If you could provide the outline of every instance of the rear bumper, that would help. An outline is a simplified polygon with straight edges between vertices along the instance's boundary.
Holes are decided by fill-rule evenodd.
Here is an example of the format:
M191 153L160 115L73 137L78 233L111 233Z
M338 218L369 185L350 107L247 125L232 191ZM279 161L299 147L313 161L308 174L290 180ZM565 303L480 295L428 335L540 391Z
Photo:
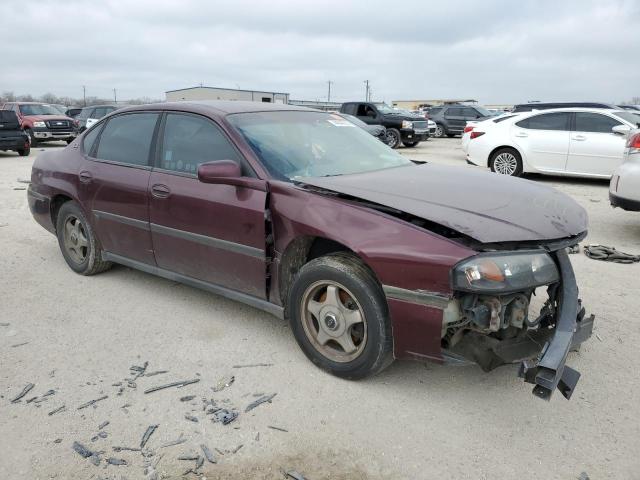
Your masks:
M610 191L609 196L610 202L613 207L618 207L628 211L640 211L640 201L636 200L627 199L619 196L611 192Z
M55 228L52 222L50 210L50 197L39 193L33 190L33 186L31 184L27 191L27 195L29 208L35 220L48 231L55 234Z
M8 137L0 138L0 150L22 150L30 147L29 137L25 135L24 136Z
M401 140L404 142L418 142L427 140L429 137L429 130L424 130L416 131L412 129L411 130L407 129L404 129L400 131L401 133Z

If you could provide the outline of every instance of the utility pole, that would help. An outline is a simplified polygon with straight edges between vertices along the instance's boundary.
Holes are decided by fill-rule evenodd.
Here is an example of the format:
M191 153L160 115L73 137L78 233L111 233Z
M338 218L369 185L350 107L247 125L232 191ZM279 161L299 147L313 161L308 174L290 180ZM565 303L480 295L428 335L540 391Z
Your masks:
M117 103L117 93L116 88L113 89L114 97L114 103L118 104Z
M82 87L83 89L83 102L85 107L87 106L86 103L86 86L83 85Z
M370 98L369 85L369 80L365 80L364 82L366 86L365 93L365 101L367 101L368 102Z
M329 103L331 100L331 84L333 83L335 83L330 80L326 83L328 83L328 91L327 102Z

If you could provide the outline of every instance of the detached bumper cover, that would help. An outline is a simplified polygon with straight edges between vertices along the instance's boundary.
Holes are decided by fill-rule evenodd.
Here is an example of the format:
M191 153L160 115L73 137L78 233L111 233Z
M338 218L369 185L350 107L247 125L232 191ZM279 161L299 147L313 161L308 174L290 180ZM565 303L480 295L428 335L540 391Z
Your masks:
M548 401L556 388L569 400L580 377L578 372L565 365L569 351L590 337L592 332L594 319L593 315L585 319L585 310L581 307L578 297L578 290L573 270L566 251L562 249L556 252L556 257L560 268L561 282L558 300L558 310L554 336L544 345L538 361L523 361L520 370L520 375L526 382L534 384L533 394Z

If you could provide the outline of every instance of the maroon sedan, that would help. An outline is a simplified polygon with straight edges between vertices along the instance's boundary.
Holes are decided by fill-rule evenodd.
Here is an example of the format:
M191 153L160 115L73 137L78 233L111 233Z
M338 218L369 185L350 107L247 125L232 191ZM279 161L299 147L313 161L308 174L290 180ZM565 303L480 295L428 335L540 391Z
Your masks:
M580 375L565 364L568 353L591 335L594 316L585 317L566 248L586 237L587 213L566 195L532 182L466 169L413 163L337 115L289 106L239 102L182 102L130 107L107 116L62 151L41 153L34 163L28 197L34 218L56 236L67 264L79 274L93 275L118 263L229 297L289 320L298 343L312 362L337 376L354 379L378 373L398 357L457 364L475 362L487 371L503 364L521 362L520 375L534 386L533 393L547 399L557 387L569 399Z

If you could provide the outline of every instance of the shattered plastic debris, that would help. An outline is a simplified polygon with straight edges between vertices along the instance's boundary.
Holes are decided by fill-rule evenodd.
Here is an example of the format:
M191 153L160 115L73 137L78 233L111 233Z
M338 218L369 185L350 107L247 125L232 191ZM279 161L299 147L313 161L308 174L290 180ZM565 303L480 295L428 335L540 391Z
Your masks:
M180 388L192 384L197 383L201 380L199 378L197 379L187 380L174 382L172 383L159 386L150 388L144 391L145 395L146 394L150 393L169 388L175 387Z
M298 472L294 470L291 470L287 471L283 471L284 474L286 478L290 478L294 480L308 480L303 475Z
M72 448L79 454L84 458L88 458L95 454L94 453L94 452L90 450L80 443L76 441L73 442Z
M271 429L283 432L288 433L288 430L285 429L280 427L270 425L266 426Z
M278 394L274 393L270 395L265 395L259 398L250 404L245 408L245 413L246 413L252 410L260 405L264 403L271 403L272 399Z
M11 403L17 403L35 387L35 384L31 383L28 383L23 389L15 398L11 400Z
M123 459L119 459L111 457L107 459L106 462L111 465L127 465L127 461Z
M150 425L145 432L141 440L140 447L141 449L145 447L146 444L151 436L159 426L160 425L156 424L154 425Z
M185 415L185 419L195 423L197 423L199 422L198 418L195 417L190 415Z
M102 430L111 423L108 421L106 421L104 422L98 426L98 430Z
M182 444L186 442L187 441L186 438L183 438L182 435L176 440L170 441L163 444L158 448L165 448L173 446Z
M137 452L141 451L141 448L133 447L127 447L117 446L113 446L112 448L114 452L129 451Z
M200 446L203 453L208 462L213 464L217 463L212 451L209 449L207 445L203 444L200 445Z
M56 409L52 410L53 411L48 412L48 416L51 416L55 414L66 410L66 406L64 404Z
M183 402L187 402L192 400L196 398L196 396L194 395L187 395L189 396L184 396L180 398L180 401Z
M211 421L217 422L221 422L224 426L234 421L238 417L238 413L234 411L222 408L212 413L214 417Z
M242 368L261 367L269 367L275 365L272 363L257 363L255 364L233 365L232 369L233 368Z
M223 390L224 388L229 387L233 384L235 380L235 376L231 376L229 377L220 379L214 387L211 387L214 392L219 392Z
M100 401L104 400L108 398L108 395L104 395L104 396L98 398L87 402L77 407L77 410L83 409L93 405Z

